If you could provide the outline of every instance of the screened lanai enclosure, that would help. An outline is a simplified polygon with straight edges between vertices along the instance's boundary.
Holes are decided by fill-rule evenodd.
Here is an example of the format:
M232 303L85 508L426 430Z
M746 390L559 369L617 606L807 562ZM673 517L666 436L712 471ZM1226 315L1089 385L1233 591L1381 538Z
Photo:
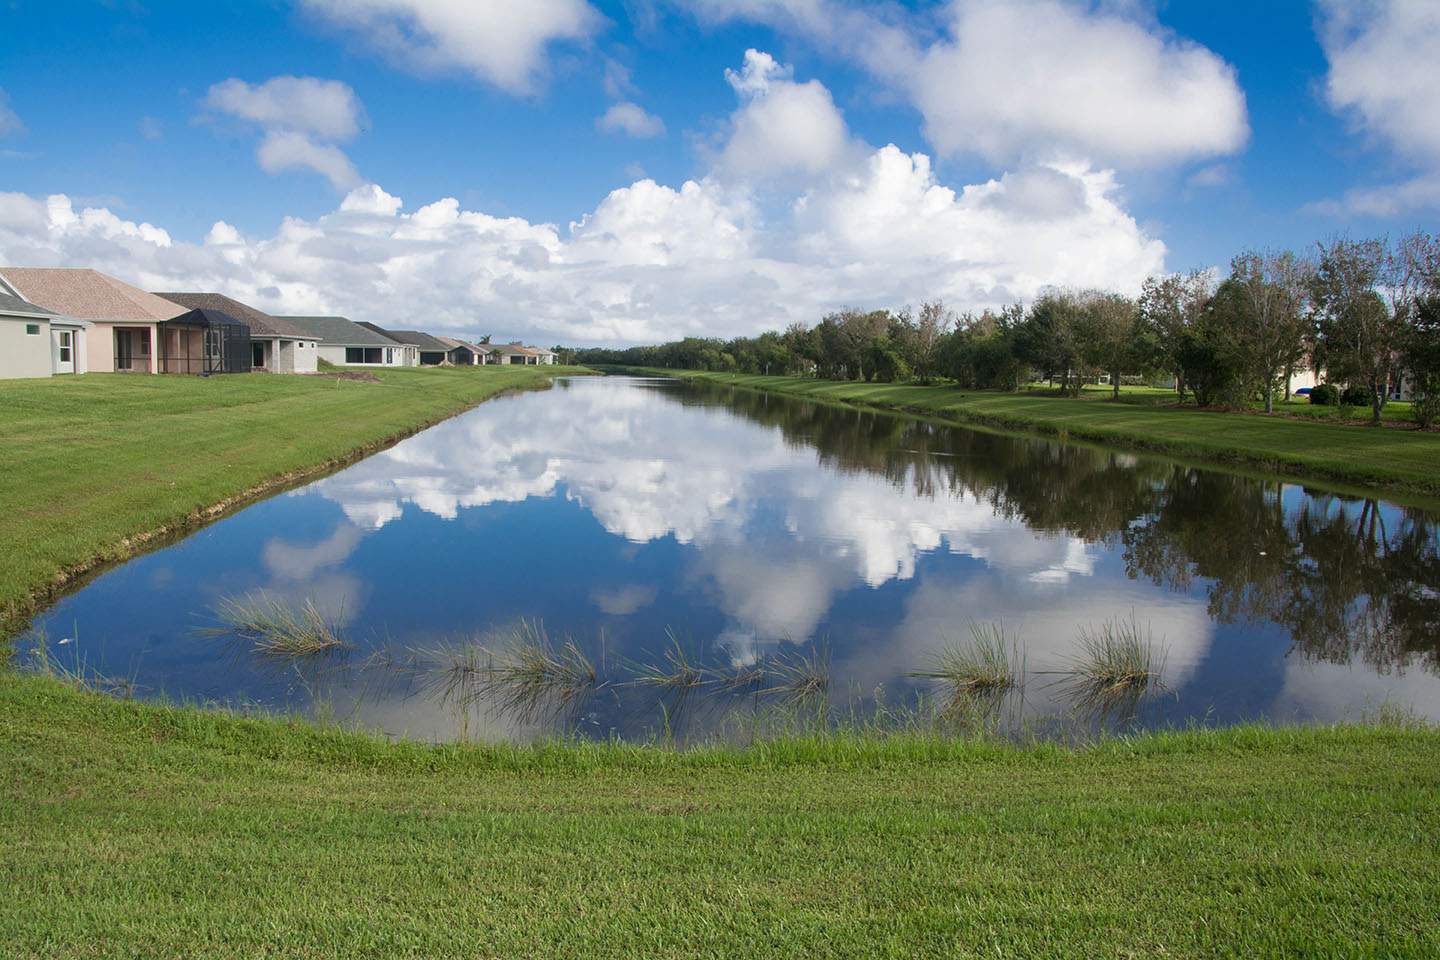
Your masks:
M196 309L158 324L159 355L158 368L160 373L208 375L212 374L250 372L252 368L251 329L247 324L225 313L210 309Z

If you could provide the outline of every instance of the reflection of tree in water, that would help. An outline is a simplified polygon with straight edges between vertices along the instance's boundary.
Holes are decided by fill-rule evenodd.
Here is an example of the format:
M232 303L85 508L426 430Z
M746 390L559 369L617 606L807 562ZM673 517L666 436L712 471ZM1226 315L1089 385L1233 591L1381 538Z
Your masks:
M1417 508L1382 506L1375 500L1312 492L1287 511L1280 484L1089 448L948 428L900 417L795 400L765 393L709 387L683 393L683 403L722 407L782 431L787 443L814 448L821 462L839 471L875 474L922 497L971 495L990 505L998 515L1046 532L1063 532L1093 542L1122 545L1128 574L1181 592L1207 581L1208 613L1216 622L1273 621L1288 629L1295 647L1307 657L1339 663L1358 659L1382 672L1418 665L1440 673L1440 519Z

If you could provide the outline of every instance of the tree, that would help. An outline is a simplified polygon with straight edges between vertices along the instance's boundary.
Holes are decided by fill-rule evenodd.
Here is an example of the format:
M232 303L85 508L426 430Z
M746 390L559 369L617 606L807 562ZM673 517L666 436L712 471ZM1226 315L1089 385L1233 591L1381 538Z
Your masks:
M1052 291L1041 296L1031 307L1015 334L1015 351L1017 358L1033 367L1046 379L1060 376L1060 395L1079 395L1078 367L1081 361L1076 322L1080 310L1075 296L1069 293Z
M1184 402L1187 383L1182 369L1181 356L1193 348L1193 338L1189 335L1204 313L1213 294L1213 285L1210 275L1203 270L1189 273L1148 278L1144 283L1138 305L1142 323L1148 331L1157 351L1157 364L1174 374L1178 398Z
M1153 351L1152 342L1142 331L1135 302L1119 294L1091 293L1084 297L1074 321L1082 359L1087 363L1105 371L1111 379L1113 397L1119 398L1121 381L1124 375L1137 372L1152 364Z
M1411 380L1413 409L1416 419L1423 429L1432 426L1440 416L1440 240L1432 236L1422 242L1414 241L1408 253L1415 258L1421 289L1415 300L1405 338L1403 361Z
M1304 359L1310 339L1311 321L1305 309L1306 293L1312 271L1310 265L1289 251L1269 252L1246 251L1232 259L1231 277L1242 313L1240 322L1232 328L1233 348L1246 370L1248 381L1260 383L1266 413L1272 413L1275 388L1280 378Z
M938 370L941 348L955 321L954 314L947 310L941 300L921 302L911 334L911 363L914 373L922 383L929 383Z
M1339 239L1319 246L1319 261L1310 286L1312 309L1317 328L1317 351L1323 358L1329 379L1361 384L1369 390L1373 423L1379 424L1398 367L1408 327L1423 278L1421 266L1426 238L1416 233L1394 250L1387 241Z

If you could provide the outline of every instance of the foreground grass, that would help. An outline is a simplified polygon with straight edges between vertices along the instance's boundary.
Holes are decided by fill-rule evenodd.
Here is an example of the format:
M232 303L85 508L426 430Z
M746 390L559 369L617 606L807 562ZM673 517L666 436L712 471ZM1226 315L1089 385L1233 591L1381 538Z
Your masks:
M565 368L507 367L460 369L397 369L378 372L380 383L260 374L206 378L100 375L33 381L0 381L0 558L0 628L18 619L75 571L132 553L145 535L204 519L216 505L318 471L468 407L503 390L539 385Z
M1440 433L1366 427L1313 420L1228 413L1162 405L1149 395L1108 401L1108 391L1090 391L1080 400L1028 391L1013 393L966 391L949 385L871 384L787 377L665 370L664 375L800 396L822 401L847 403L988 426L1025 430L1346 483L1440 496Z
M520 957L745 956L1433 956L1440 951L1440 733L1395 728L1257 729L1155 735L1078 750L903 737L887 741L840 736L683 753L629 746L494 747L397 744L294 724L106 699L45 679L0 672L0 939L6 957L306 956Z

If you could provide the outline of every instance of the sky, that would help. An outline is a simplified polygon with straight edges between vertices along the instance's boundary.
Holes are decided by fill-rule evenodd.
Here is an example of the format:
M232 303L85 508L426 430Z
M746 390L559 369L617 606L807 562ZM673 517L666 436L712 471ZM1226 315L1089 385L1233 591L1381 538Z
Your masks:
M959 312L1028 300L1049 285L1135 292L1148 274L1223 266L1243 248L1306 250L1325 238L1434 230L1440 207L1440 3L1433 0L1161 0L913 0L317 0L226 2L15 0L0 3L0 264L96 267L146 289L218 290L273 313L336 313L397 328L565 345L645 343L687 336L747 336L846 307L901 307L939 298Z

